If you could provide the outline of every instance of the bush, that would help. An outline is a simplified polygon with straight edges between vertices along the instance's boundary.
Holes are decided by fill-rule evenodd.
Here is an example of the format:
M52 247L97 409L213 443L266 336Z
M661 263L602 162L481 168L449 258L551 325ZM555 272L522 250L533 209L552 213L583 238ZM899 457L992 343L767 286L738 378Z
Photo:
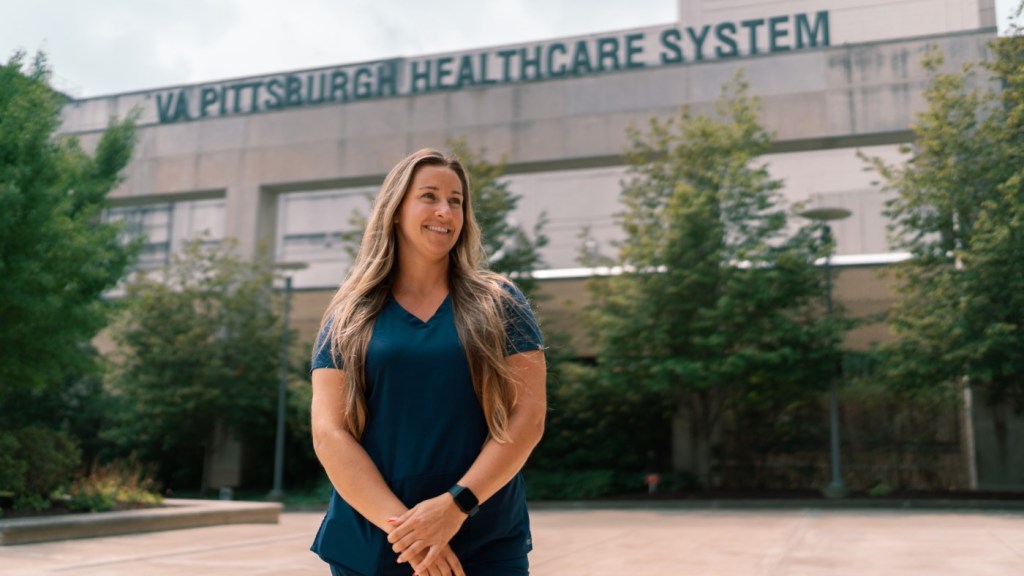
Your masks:
M587 365L564 362L548 374L548 413L544 437L530 458L529 467L549 471L579 471L589 478L589 471L613 470L617 473L641 474L645 471L668 468L669 464L670 418L672 402L665 394L639 386L623 389L604 379L598 369Z
M29 426L18 430L0 432L0 491L12 493L13 505L15 509L43 510L49 507L49 496L60 487L67 484L80 464L80 451L74 440L65 433L36 426Z
M0 492L13 499L15 495L24 493L27 478L28 462L19 458L19 448L20 444L13 432L0 431Z
M526 482L527 498L531 500L572 500L594 498L619 492L616 471L608 469L559 471L535 470L530 469L524 472Z
M73 482L64 498L70 511L103 512L119 506L130 507L152 505L159 505L162 501L157 484L154 480L152 474L136 461L130 460L95 466L90 474Z

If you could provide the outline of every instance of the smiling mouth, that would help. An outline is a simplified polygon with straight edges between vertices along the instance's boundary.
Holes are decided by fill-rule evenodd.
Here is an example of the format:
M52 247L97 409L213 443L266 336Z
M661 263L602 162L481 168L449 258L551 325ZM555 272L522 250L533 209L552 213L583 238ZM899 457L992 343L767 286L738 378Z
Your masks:
M427 229L433 232L444 234L448 234L450 231L450 229L442 227L430 226L426 226Z

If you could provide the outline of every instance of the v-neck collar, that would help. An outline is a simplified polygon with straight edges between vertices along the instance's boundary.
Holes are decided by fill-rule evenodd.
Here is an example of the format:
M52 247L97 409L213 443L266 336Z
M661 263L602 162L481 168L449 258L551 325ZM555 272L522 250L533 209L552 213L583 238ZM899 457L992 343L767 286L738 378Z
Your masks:
M394 295L390 295L390 301L397 309L406 320L410 324L416 327L425 327L430 325L442 317L450 309L451 303L450 304L451 296L449 293L429 318L425 321L410 312L402 306Z

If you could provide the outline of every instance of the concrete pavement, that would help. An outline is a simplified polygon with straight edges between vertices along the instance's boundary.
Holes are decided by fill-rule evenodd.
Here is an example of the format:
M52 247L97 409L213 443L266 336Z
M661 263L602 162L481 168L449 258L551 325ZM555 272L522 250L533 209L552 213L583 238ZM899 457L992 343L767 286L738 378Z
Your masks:
M1015 511L832 510L556 509L546 508L532 511L535 550L531 556L533 576L580 575L849 576L949 576L1010 576L1024 574L1024 514ZM0 576L67 574L90 576L164 575L213 576L329 574L321 562L307 548L320 520L321 513L286 512L278 525L242 524L80 540L0 547Z

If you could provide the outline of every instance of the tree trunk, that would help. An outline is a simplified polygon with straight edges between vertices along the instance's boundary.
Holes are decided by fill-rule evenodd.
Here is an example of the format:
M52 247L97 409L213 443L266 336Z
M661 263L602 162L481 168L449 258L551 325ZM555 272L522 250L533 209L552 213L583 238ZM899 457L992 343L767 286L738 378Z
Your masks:
M689 473L705 488L716 487L719 482L713 473L714 465L712 447L718 435L717 424L719 420L710 413L717 408L711 405L713 395L709 391L693 395L690 402L680 402L672 419L672 471Z

